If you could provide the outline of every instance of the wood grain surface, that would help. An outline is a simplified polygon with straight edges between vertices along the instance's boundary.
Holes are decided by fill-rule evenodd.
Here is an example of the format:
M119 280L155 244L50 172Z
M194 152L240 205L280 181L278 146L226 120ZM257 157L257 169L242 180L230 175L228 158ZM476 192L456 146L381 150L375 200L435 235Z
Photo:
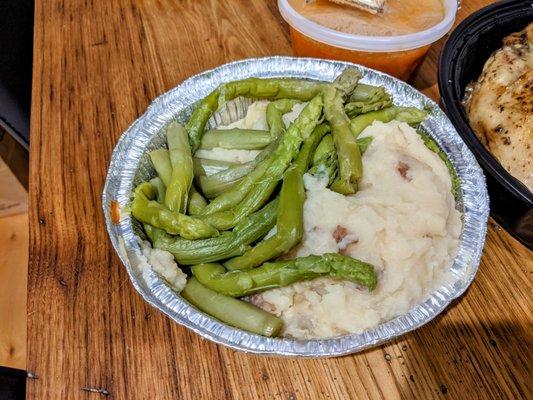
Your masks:
M531 374L531 277L533 255L491 221L480 272L468 292L432 323L389 344L355 355L332 359L284 359L248 355L205 341L148 306L134 290L117 256L113 252L105 231L100 198L110 155L119 136L145 109L154 98L193 74L229 61L249 57L291 53L287 28L281 19L274 0L233 0L221 2L214 0L45 0L36 2L31 146L28 368L35 378L28 380L28 399L275 399L497 399L524 399L533 397ZM442 40L431 51L412 83L431 97L437 98L436 72ZM490 1L463 1L460 19Z
M15 215L0 217L0 366L22 369L26 369L26 317L28 250L28 214L23 213Z

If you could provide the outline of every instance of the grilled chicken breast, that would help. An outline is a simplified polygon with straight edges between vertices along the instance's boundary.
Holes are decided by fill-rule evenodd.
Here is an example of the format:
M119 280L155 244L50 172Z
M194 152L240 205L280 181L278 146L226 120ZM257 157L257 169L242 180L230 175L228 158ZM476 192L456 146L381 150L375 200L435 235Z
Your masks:
M465 107L472 127L483 144L499 161L508 172L527 186L529 190L533 192L533 22L522 31L511 34L503 40L503 47L498 50L487 60L482 73L478 81L470 85L465 102Z

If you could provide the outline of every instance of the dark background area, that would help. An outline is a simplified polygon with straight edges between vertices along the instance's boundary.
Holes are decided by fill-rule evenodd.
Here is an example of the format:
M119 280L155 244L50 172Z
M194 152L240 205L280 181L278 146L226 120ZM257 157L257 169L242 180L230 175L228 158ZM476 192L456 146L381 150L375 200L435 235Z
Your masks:
M27 190L28 186L29 161L28 152L30 140L30 119L31 99L32 69L34 0L0 0L0 156Z
M0 0L0 155L23 184L27 188L28 170L28 157L31 98L33 37L33 20L34 0ZM17 400L25 398L26 379L27 375L26 371L0 366L0 400Z
M32 56L33 38L33 18L34 0L1 0L0 5L0 125L18 141L26 150L29 145L29 135L31 96Z

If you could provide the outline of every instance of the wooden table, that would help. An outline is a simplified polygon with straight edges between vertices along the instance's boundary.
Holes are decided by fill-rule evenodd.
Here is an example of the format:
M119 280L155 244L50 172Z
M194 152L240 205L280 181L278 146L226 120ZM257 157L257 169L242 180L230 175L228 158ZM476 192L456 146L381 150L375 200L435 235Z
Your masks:
M531 280L532 254L491 221L480 272L469 291L433 323L390 343L360 354L333 359L310 360L271 358L243 354L204 340L148 306L134 290L105 233L100 197L111 152L120 134L137 118L154 98L195 73L229 61L249 57L291 53L287 27L277 11L276 1L156 0L44 0L36 3L31 155L28 368L33 378L28 380L28 399L97 399L107 396L118 399L392 399L469 398L514 399L532 397L531 372ZM433 48L412 83L433 98L437 98L436 67L443 40ZM490 1L464 1L459 20Z

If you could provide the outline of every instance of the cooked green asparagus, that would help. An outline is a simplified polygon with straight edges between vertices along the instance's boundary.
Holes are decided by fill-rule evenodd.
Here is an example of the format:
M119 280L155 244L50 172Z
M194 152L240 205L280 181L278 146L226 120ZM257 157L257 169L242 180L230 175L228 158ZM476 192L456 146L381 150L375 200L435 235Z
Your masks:
M358 70L354 68L348 67L337 77L331 85L327 85L333 87L338 90L342 97L343 101L349 97L354 91L359 84L359 80L361 79L362 75Z
M213 227L204 221L173 211L169 210L155 200L156 196L156 190L148 181L139 185L134 191L133 201L130 204L132 215L139 221L164 230L168 233L174 235L178 235L186 239L199 239L213 237L218 235L218 231Z
M363 84L358 84L354 91L353 91L347 104L345 104L345 110L347 115L351 118L361 114L382 109L392 105L392 100L390 96L383 87L379 87Z
M194 177L204 176L209 176L219 172L227 170L232 167L238 166L239 164L232 162L207 159L194 157L193 160L193 169Z
M315 97L327 83L323 82L288 78L277 78L265 79L252 77L242 80L230 82L221 85L219 89L220 93L219 106L221 106L228 101L241 96L260 99L291 99L303 101L308 101Z
M320 163L321 160L329 158L335 153L335 146L333 140L332 134L326 134L322 139L317 148L313 156L312 163L313 166ZM372 141L374 137L368 136L367 137L359 138L356 141L359 146L359 148L362 155L365 152Z
M332 134L337 151L338 161L338 176L330 188L340 193L346 195L355 193L357 189L357 183L362 175L362 164L360 151L355 138L350 129L350 120L344 111L342 98L339 91L332 87L329 87L324 90L324 114L331 127Z
M158 175L166 186L170 185L171 180L172 176L172 166L170 160L169 153L168 149L161 148L150 152L149 155L153 165Z
M219 107L228 101L241 96L262 99L287 99L303 101L308 101L315 97L326 86L331 86L326 82L288 78L267 78L267 79L251 77L246 79L226 83L221 85L218 90L220 94L218 103ZM357 70L353 68L346 68L336 79L332 85L338 89L345 95L351 93L354 89L361 77L361 73Z
M254 170L244 177L239 183L212 200L203 211L201 215L210 215L226 211L230 209L241 202L254 185L257 180L263 175L273 161L272 154L256 166Z
M164 204L164 201L166 192L166 188L163 182L160 177L155 177L150 180L150 184L155 188L157 194L156 195L156 199L160 204Z
M254 247L247 251L241 256L231 259L224 264L228 270L246 270L257 266L286 252L299 243L303 235L304 230L303 223L303 207L305 200L305 191L303 183L302 171L298 167L294 166L288 169L285 173L280 195L280 201L277 218L276 227L276 233L271 237L260 242Z
M290 112L298 100L283 99L271 102L267 105L266 118L270 131L270 135L273 140L253 161L237 166L228 169L225 174L219 174L215 179L217 180L216 184L231 181L236 183L224 188L224 193L220 193L204 210L205 215L227 210L241 202L252 187L255 181L261 177L272 161L271 155L279 146L282 135L285 131L285 127L282 117L285 113ZM207 188L211 185L215 185L215 182L211 180L204 180L204 184ZM246 177L241 180L236 176ZM228 179L228 175L231 175L231 179ZM249 172L251 168L254 172Z
M305 140L295 161L294 160L294 165L298 168L301 174L306 173L312 163L315 152L318 146L322 140L325 135L330 131L330 126L326 123L322 123L316 127L310 136Z
M353 102L357 102L374 103L386 99L391 99L391 97L383 86L375 86L362 83L358 83L358 84L350 95L348 103Z
M217 148L247 150L257 150L262 149L270 143L272 139L268 131L247 129L233 128L231 129L213 129L205 132L201 141L200 149L210 149Z
M350 127L353 135L356 137L367 127L371 125L375 121L380 121L385 123L394 120L405 122L411 125L417 125L423 121L427 116L427 112L414 107L409 107L393 106L377 111L375 111L360 115L351 120Z
M214 198L233 188L243 177L238 177L234 180L217 179L217 176L200 176L198 179L199 186L203 194L208 198ZM242 171L246 171L244 170L237 170L236 172Z
M193 184L191 187L189 194L189 198L188 211L190 215L196 215L200 213L206 207L207 203L204 197L198 192Z
M322 140L316 150L313 159L312 166L309 171L313 176L322 176L327 177L328 181L328 186L330 186L336 176L338 167L338 162L337 155L332 135L328 133ZM362 138L358 138L356 141L360 150L362 156L372 141L374 137L369 136Z
M361 154L363 155L366 151L372 142L373 141L373 137L371 136L367 136L362 138L357 138L357 143L360 149Z
M270 160L268 167L264 170L264 174L259 175L251 184L251 187L240 203L228 210L206 215L204 220L218 229L223 230L230 229L243 218L260 208L268 199L274 190L286 169L298 153L301 144L313 131L318 124L322 112L323 104L321 95L318 95L309 102L296 119L289 127L281 139L279 146L273 154L265 161ZM257 168L238 184L235 187L232 191L239 187L248 178L258 171L262 163Z
M188 195L193 179L193 164L187 131L182 125L176 122L172 122L166 128L166 133L169 150L169 156L172 168L172 173L170 182L167 186L165 198L165 205L169 210L178 212L185 213L188 200Z
M335 279L344 279L361 285L373 291L377 284L377 278L373 265L335 253L327 253L320 256L312 255L300 258L266 263L259 267L248 271L233 271L227 272L221 264L211 263L195 265L191 269L194 276L200 283L217 292L234 297L241 297L269 289L286 286L295 282L312 279L322 276L328 276Z
M274 151L277 146L277 142L273 142L257 155L255 159L246 163L234 165L224 170L208 176L197 176L202 190L206 196L210 198L220 196L223 192L227 192L247 175L254 171L258 164L267 158ZM209 209L214 210L216 203L223 199L213 201L210 205L206 213L210 213ZM226 204L227 209L231 207Z
M200 102L199 106L195 109L186 126L189 137L189 141L192 155L194 154L199 147L207 123L212 114L217 110L219 98L219 90L216 89Z
M282 328L282 320L273 315L268 313L249 303L227 296L218 293L204 286L194 278L190 278L185 287L180 294L184 298L199 309L216 318L222 322L240 329L268 337L276 336Z
M209 262L220 261L243 254L248 248L250 244L255 242L265 236L275 224L279 201L279 199L275 199L260 210L252 214L235 226L232 231L223 232L217 237L201 240L187 240L182 238L170 236L161 230L155 229L149 225L145 225L145 230L153 245L153 247L170 252L179 264L188 265Z
M274 101L270 102L267 106L266 113L266 120L269 127L271 139L276 140L285 130L285 125L282 116L287 113L291 111L295 105L300 102L298 100L288 99L281 99Z

